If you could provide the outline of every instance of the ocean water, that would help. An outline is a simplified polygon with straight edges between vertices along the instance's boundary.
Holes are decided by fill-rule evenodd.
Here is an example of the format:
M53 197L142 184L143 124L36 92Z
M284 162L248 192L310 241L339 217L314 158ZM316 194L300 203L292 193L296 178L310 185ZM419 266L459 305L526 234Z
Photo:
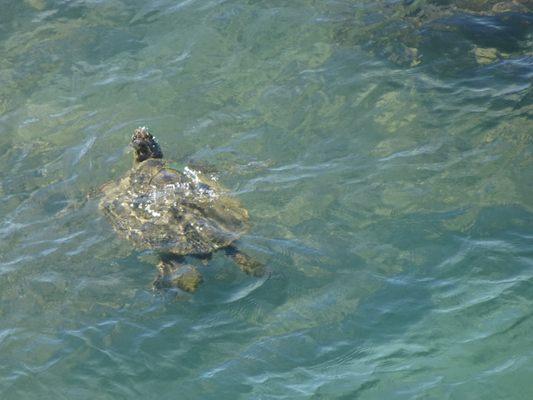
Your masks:
M246 0L0 0L0 399L533 399L533 95L533 19L531 2L524 0L502 5L494 1ZM195 260L205 279L197 293L183 296L152 291L156 253L136 251L116 236L98 209L98 187L128 171L133 161L127 145L133 128L146 124L161 142L165 156L184 164L192 160L212 166L223 184L248 207L253 226L238 245L270 268L265 278L246 277L224 256L216 253L207 267Z

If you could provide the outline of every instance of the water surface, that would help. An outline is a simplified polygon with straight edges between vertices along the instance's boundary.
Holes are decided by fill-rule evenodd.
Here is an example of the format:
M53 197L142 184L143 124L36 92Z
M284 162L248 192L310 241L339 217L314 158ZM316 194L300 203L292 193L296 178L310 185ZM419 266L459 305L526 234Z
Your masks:
M533 272L532 109L532 15L526 12L484 13L463 4L459 12L430 11L419 25L416 10L398 14L402 2L333 0L259 1L120 1L0 0L0 355L0 398L5 399L435 399L529 399L533 395L532 284ZM197 293L183 300L151 291L155 255L133 251L131 245L118 239L98 210L97 188L132 167L126 144L133 128L146 124L159 139L166 156L183 164L192 159L216 167L220 179L249 209L253 226L239 246L270 267L269 279L249 278L218 253L207 267L197 263L206 280Z

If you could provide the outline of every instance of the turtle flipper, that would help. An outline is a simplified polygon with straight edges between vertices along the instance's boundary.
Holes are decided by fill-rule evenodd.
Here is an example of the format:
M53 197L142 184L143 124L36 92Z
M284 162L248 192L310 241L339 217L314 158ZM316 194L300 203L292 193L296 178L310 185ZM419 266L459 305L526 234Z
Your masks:
M264 276L266 269L264 265L258 261L252 258L235 247L235 246L231 245L224 249L226 254L233 259L233 260L238 266L242 271L249 275L255 276L257 277Z
M175 260L167 260L163 259L157 266L159 272L153 283L153 287L158 290L172 288L178 288L187 292L194 292L203 281L202 276L198 270L194 266L187 264L183 264Z

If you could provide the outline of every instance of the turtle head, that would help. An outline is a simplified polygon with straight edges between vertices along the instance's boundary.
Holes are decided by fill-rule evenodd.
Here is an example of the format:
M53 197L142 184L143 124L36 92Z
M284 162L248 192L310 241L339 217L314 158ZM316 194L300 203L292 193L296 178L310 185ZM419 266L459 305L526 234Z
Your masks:
M146 127L140 127L135 129L131 140L131 144L135 151L135 162L141 162L151 158L155 158L158 159L163 157L161 149L154 136L150 133Z

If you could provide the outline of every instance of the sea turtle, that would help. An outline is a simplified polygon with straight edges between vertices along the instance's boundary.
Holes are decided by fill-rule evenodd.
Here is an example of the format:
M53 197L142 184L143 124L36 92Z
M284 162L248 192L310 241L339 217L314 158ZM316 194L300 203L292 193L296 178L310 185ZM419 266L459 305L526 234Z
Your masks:
M118 235L131 241L137 249L156 249L160 259L157 266L159 273L153 284L156 289L175 287L192 293L202 281L201 275L195 267L184 263L186 255L208 260L215 251L222 250L235 261L242 271L255 276L261 276L264 272L264 266L236 248L235 241L248 229L248 212L237 199L231 196L217 181L194 169L185 167L181 172L172 161L164 160L160 145L146 127L140 127L134 130L131 142L134 152L135 165L126 175L117 181L111 182L102 187L103 197L98 205Z

